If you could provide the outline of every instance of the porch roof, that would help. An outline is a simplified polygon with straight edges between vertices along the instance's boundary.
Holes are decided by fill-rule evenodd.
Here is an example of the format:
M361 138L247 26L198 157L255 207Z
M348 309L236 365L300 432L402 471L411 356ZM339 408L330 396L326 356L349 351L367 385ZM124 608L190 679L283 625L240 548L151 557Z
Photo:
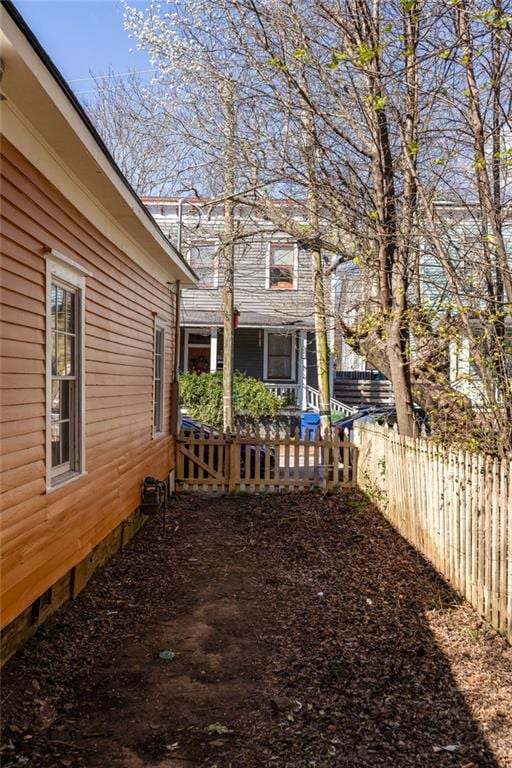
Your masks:
M238 327L267 328L275 328L304 329L313 330L314 326L314 317L296 317L292 316L288 313L277 313L270 314L241 311L238 322ZM210 327L214 326L223 327L223 315L222 311L211 311L191 310L183 308L180 323L181 327Z

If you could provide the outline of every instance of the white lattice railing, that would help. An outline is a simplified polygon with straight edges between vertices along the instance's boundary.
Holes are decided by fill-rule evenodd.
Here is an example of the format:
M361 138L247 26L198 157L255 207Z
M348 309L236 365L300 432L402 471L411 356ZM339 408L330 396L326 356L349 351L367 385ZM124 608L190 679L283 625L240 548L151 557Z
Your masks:
M300 400L300 388L298 384L275 383L265 382L265 386L277 396L282 398L289 403L298 407L304 407ZM307 408L317 412L320 410L319 403L320 399L320 395L318 390L308 385L306 389L306 402L305 404ZM330 400L330 407L331 411L342 411L349 415L357 412L357 408L348 405L332 397Z
M307 388L307 406L317 412L320 410L320 394L318 390L308 385ZM330 398L330 407L331 411L342 411L348 414L352 414L357 412L357 409L344 403L334 398Z
M298 407L299 403L299 387L297 384L273 383L265 382L265 386L272 392L279 397L292 404Z

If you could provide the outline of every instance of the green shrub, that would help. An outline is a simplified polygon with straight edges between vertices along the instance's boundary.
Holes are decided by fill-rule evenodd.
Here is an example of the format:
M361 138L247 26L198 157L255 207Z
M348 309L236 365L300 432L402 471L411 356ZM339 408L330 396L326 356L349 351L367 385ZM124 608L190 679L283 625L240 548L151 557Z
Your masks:
M181 403L191 417L213 427L221 427L223 419L223 381L221 372L211 374L203 373L189 373L181 374L180 379ZM234 376L234 382L233 403L235 415L243 415L257 421L266 418L274 418L283 404L281 399L267 389L261 381L237 372Z

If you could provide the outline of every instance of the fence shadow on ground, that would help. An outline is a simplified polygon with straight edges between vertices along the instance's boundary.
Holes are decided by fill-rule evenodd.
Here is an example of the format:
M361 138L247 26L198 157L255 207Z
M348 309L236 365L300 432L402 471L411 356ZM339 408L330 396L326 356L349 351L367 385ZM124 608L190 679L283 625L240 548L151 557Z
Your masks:
M433 626L443 635L446 611L458 610L457 597L432 568L384 519L377 509L354 493L339 513L332 498L317 503L273 500L269 526L277 529L267 562L273 561L282 584L279 643L273 654L281 661L273 665L278 693L296 704L292 709L293 720L284 729L288 764L307 765L306 755L314 754L320 765L366 766L375 765L437 768L441 766L496 767L500 765L486 742L455 679L451 664L456 663L458 675L481 673L463 658L474 641L462 629L446 638L454 657L448 658L434 636ZM470 703L477 709L483 703L479 697ZM269 741L270 753L279 744ZM492 670L488 670L488 682L492 682Z
M124 550L96 575L81 596L51 620L8 667L3 680L6 757L43 768L63 764L91 768L166 768L180 764L258 768L505 768L492 751L505 755L507 719L494 723L488 688L498 696L506 662L499 637L486 642L487 662L474 656L469 636L449 617L469 615L456 605L451 590L360 494L327 496L306 492L283 495L182 496L174 499L166 530L155 517ZM164 648L177 652L172 660L159 657ZM464 697L456 678L471 683Z
M512 642L512 547L509 543L512 539L512 462L510 457L502 459L468 451L451 451L430 439L404 437L388 427L375 424L367 424L356 430L359 449L359 484L369 488L380 497L385 515L399 531L431 560L434 565L460 592L490 624Z

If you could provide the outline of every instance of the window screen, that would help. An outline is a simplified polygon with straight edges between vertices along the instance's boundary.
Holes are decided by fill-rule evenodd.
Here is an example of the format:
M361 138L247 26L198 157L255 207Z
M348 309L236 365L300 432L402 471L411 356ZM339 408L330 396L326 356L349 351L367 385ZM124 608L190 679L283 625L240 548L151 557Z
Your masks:
M52 476L57 476L69 471L79 470L79 430L77 400L78 384L78 362L77 358L78 340L78 311L79 293L73 289L52 281L50 290L51 344L51 458Z
M270 247L270 259L269 280L270 288L277 289L293 289L294 285L295 244L272 244Z
M163 432L163 377L164 355L164 329L157 326L155 330L154 347L154 402L153 425L153 432L158 433Z
M290 335L269 334L267 351L268 353L268 362L267 371L269 379L292 379L292 347L293 337Z

